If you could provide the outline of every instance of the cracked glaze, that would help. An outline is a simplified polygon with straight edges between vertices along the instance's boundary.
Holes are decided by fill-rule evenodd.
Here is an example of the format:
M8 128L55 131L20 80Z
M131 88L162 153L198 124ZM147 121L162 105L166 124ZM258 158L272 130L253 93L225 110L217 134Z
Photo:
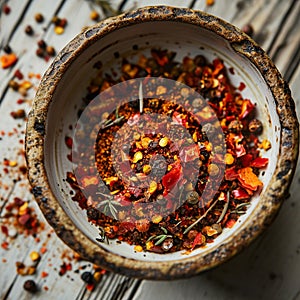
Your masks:
M119 16L107 19L83 31L68 44L58 55L45 74L40 85L28 120L26 136L26 155L28 166L28 176L35 197L46 218L61 239L84 258L112 271L135 277L153 279L173 279L191 276L218 265L227 260L244 248L266 228L273 220L284 199L288 196L288 191L295 170L298 154L298 122L296 116L294 104L288 87L276 68L265 53L256 43L234 26L205 13L188 9L162 6L158 7L148 7L129 12ZM279 152L276 168L272 178L264 193L260 197L258 204L249 218L237 231L233 230L230 236L219 247L204 255L184 256L180 260L152 262L126 258L108 251L89 239L77 228L56 199L50 187L44 163L44 146L47 124L47 115L49 106L58 83L74 60L87 48L95 42L115 30L129 26L152 21L174 21L199 26L215 33L228 41L232 48L252 62L260 72L266 83L271 91L276 103L276 109L281 126Z

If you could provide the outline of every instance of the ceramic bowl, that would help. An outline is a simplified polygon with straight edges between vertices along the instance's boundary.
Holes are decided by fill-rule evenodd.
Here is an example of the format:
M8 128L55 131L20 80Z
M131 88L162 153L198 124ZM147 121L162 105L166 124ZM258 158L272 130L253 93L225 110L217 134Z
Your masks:
M69 246L84 258L107 269L130 276L151 279L173 279L191 276L220 264L232 257L257 237L270 224L287 195L295 169L298 152L298 125L294 105L289 88L268 56L255 42L237 28L216 17L203 12L180 8L161 6L159 7L146 7L105 20L81 32L59 53L45 74L38 89L28 121L26 136L26 151L29 179L35 197L44 215L59 237ZM97 242L98 229L88 223L85 212L71 199L69 186L65 180L67 171L71 169L71 163L67 158L68 150L64 141L65 136L70 134L70 128L74 128L78 118L78 111L90 80L95 74L94 63L100 60L108 69L117 68L120 63L115 54L122 58L148 52L153 46L173 50L180 56L202 54L211 60L218 56L223 60L226 66L234 68L234 74L229 74L232 83L237 86L243 81L247 87L242 93L245 98L253 99L258 109L258 117L263 121L264 129L262 138L266 138L271 142L272 148L264 154L271 162L261 177L264 187L260 195L253 198L251 206L232 229L226 230L209 245L195 250L187 255L177 252L163 255L152 253L135 252L134 247L124 243L120 244L113 242L106 244Z

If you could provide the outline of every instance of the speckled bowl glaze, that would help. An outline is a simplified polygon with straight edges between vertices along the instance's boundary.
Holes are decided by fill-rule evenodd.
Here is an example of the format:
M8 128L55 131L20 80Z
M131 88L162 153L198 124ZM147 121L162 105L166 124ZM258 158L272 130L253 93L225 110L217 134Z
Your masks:
M234 26L206 13L180 8L160 6L143 8L107 19L83 31L70 42L58 55L45 74L38 89L28 121L26 136L26 153L29 179L35 197L44 215L57 234L63 241L84 258L107 269L129 276L152 279L171 279L187 277L216 266L230 258L244 248L270 224L288 193L289 188L294 172L298 155L298 125L294 105L289 88L268 56L255 42ZM106 244L97 243L98 230L88 223L85 213L71 199L69 185L65 182L66 172L70 167L64 137L70 131L69 126L77 122L77 110L80 105L90 79L95 75L94 63L100 59L106 68L117 67L120 61L113 56L117 51L121 57L127 57L138 52L146 52L153 47L160 47L176 51L179 58L185 55L203 54L210 60L218 56L223 59L226 66L235 68L234 74L229 74L233 84L237 86L241 82L246 83L246 88L242 93L244 97L252 100L258 107L258 116L264 123L263 138L268 138L273 146L264 156L269 158L271 162L261 178L264 184L264 188L261 194L252 200L252 205L233 228L225 231L211 244L203 248L197 249L186 256L179 252L161 255L152 253L135 253L132 246L114 243Z

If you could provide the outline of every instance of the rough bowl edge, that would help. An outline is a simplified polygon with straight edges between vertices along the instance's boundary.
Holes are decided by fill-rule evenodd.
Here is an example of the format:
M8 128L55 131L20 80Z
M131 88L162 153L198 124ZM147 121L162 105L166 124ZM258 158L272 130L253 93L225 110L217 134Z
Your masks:
M45 74L38 89L32 109L29 115L26 131L26 141L25 146L29 180L34 195L44 215L59 237L69 246L84 258L109 270L129 276L147 279L159 279L163 280L189 277L198 273L216 266L230 258L247 246L272 222L288 192L296 166L298 154L299 127L295 111L295 106L288 86L273 63L262 49L246 35L234 26L216 17L200 11L196 11L186 8L180 8L165 6L153 6L138 9L103 21L78 34L57 56ZM204 257L195 256L179 260L155 263L139 261L122 257L109 252L100 247L85 237L81 231L77 229L61 207L51 191L43 161L44 157L44 142L46 131L47 111L57 84L67 69L81 52L94 42L114 30L120 28L143 22L159 21L168 20L193 24L207 29L214 32L228 41L234 50L248 58L260 71L276 100L277 110L282 128L281 132L280 153L274 175L264 195L262 195L259 203L252 216L253 218L251 226L247 222L224 243L218 248Z

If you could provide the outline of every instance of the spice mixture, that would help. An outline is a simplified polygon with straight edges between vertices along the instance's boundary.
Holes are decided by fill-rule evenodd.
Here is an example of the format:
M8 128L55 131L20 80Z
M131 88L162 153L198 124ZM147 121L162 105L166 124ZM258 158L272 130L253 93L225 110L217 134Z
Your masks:
M95 155L86 152L84 140L77 139L75 151L71 137L66 137L66 145L73 150L69 158L77 166L73 172L67 172L67 180L75 192L73 200L78 202L82 209L86 209L88 220L100 228L100 237L95 239L100 242L113 238L135 245L135 251L149 251L157 253L166 253L183 250L190 251L211 242L223 231L224 227L231 228L236 222L240 215L245 213L252 196L261 191L263 184L258 177L260 169L267 167L268 159L260 157L260 148L269 149L271 145L268 141L259 142L258 136L262 131L262 123L256 118L255 105L248 99L243 99L241 92L246 86L242 83L237 88L232 85L227 74L228 71L220 58L209 63L204 56L186 57L180 62L175 60L176 53L165 50L152 49L149 57L141 56L136 64L123 60L121 77L115 79L107 74L103 75L101 62L94 65L99 70L99 76L91 81L85 101L88 104L102 92L119 83L127 81L127 88L139 89L139 99L132 101L124 101L119 105L114 102L112 91L110 101L104 101L96 108L89 111L88 120L96 119L99 125L98 131L90 135L95 142L94 150ZM171 79L181 83L179 95L170 93L167 98L168 87L163 84L157 86L154 93L147 91L147 86L154 77ZM129 80L144 77L139 87L133 86L139 84ZM190 97L192 91L199 93L199 97ZM111 105L116 106L111 113ZM79 130L79 136L85 135ZM218 118L213 120L213 113Z

